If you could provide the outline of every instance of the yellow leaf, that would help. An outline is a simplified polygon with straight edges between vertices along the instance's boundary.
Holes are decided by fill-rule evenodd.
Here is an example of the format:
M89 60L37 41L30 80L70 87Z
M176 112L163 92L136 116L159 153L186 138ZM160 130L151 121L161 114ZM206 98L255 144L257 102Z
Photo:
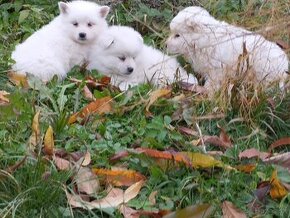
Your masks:
M199 153L185 152L180 152L189 158L189 162L190 161L192 166L196 168L203 168L220 167L224 167L224 165L221 161L217 160L213 157L208 155Z
M54 143L53 130L51 126L49 126L46 132L44 139L44 153L50 156L52 156L54 151Z
M203 204L199 205L191 206L185 208L169 214L163 217L166 218L204 218L211 217L211 215L214 209L214 207L208 204Z
M272 172L271 180L271 184L270 195L272 198L273 199L280 199L286 196L288 193L285 187L283 186L278 178L277 174L277 170L274 170L273 174Z
M35 151L34 150L37 144L39 144L41 136L40 138L40 130L39 123L40 111L38 111L34 116L32 124L32 135L30 136L29 143L29 148L31 151Z
M170 94L171 93L171 89L158 89L160 90L156 90L150 93L148 101L146 107L146 112L150 114L149 109L154 102L158 99L165 96Z
M90 115L95 113L101 115L112 111L112 98L110 97L103 97L105 98L98 99L92 102L82 109L81 111L74 114L69 118L68 124L71 124L76 122L78 118L84 119Z
M24 88L29 88L29 86L26 75L19 74L15 72L12 72L12 71L8 73L8 77L11 82L15 85L18 86L22 86Z

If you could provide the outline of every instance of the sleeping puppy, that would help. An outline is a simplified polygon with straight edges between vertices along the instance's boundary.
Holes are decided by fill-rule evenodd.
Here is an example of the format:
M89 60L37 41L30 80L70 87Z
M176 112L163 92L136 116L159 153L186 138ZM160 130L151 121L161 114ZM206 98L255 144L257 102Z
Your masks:
M252 74L249 78L254 82L259 83L261 82L266 85L275 81L279 81L280 87L282 88L287 77L288 65L288 59L286 53L279 47L275 43L268 41L262 36L246 30L215 19L204 9L200 7L188 7L178 13L176 17L170 23L171 36L167 40L166 44L170 53L184 55L186 59L191 62L195 71L200 74L206 79L205 86L209 93L213 93L219 89L225 80L229 77L233 77L243 74Z
M126 90L131 86L149 82L156 86L164 86L176 81L182 81L196 84L197 82L196 78L192 75L188 75L185 71L179 64L175 58L166 55L160 51L144 44L142 36L136 31L133 28L124 26L111 26L101 35L92 48L89 57L89 61L88 70L96 69L101 73L111 77L113 84L119 86L121 90Z

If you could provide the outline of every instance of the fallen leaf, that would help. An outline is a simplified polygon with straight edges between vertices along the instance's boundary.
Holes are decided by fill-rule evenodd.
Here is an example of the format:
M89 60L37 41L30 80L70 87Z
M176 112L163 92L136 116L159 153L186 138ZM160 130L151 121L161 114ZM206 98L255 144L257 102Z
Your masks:
M211 217L212 212L214 211L214 207L209 204L203 204L199 205L191 206L185 208L169 214L163 217L164 218L204 218Z
M39 120L40 115L40 111L38 111L34 116L32 123L32 134L29 139L29 149L30 151L34 151L36 147L39 143L41 139L40 133Z
M65 159L55 156L53 156L53 160L56 166L59 170L69 170L71 165L69 161Z
M97 101L92 102L89 104L79 112L76 113L72 115L69 119L68 124L71 124L76 122L78 118L79 118L83 119L88 117L90 115L96 113L100 115L103 115L101 114L112 112L112 98L110 97L105 97L103 98L95 100Z
M83 92L85 99L92 101L95 101L96 100L94 96L86 84L83 89Z
M246 165L240 165L235 167L236 169L242 172L249 173L250 173L256 169L256 164L248 164Z
M171 89L159 89L154 91L149 94L149 99L147 100L146 107L146 113L151 114L149 110L149 109L154 102L160 98L168 95L171 94Z
M10 102L9 98L8 98L5 96L9 95L11 94L7 92L2 90L1 92L0 90L0 107L2 105L6 105Z
M226 218L247 218L246 214L236 207L232 202L226 201L224 203L223 201L222 207L223 217Z
M280 199L286 196L288 193L286 189L282 184L278 178L277 174L277 170L274 170L271 177L271 182L270 197L271 195L272 199Z
M90 168L82 167L80 167L77 172L77 173L74 178L79 192L85 193L89 195L94 194L96 194L99 188L99 181L97 177L92 171Z
M139 218L140 216L137 210L135 210L129 207L124 205L123 203L119 208L120 214L121 212L124 218Z
M107 183L111 184L115 186L129 186L139 181L147 179L143 175L135 171L131 170L113 170L103 169L99 169L93 168L95 169L92 169L94 173L100 177L105 179Z
M270 192L271 186L270 182L268 181L264 181L260 183L259 183L257 188L258 189L254 190L254 193L258 200L262 202L265 202L265 199L269 192Z
M154 149L144 148L136 148L135 151L137 151L139 153L143 153L151 157L157 158L160 159L165 159L174 161L178 162L183 163L186 165L191 166L190 160L187 157L187 156L182 153L177 152L159 151Z
M140 190L144 183L145 182L141 181L134 184L128 188L125 192L121 189L116 188L112 188L109 192L107 196L102 199L89 202L87 201L83 201L80 197L80 196L74 194L74 195L70 194L66 189L66 194L68 199L68 203L73 207L76 207L85 209L89 209L89 210L97 208L101 209L102 208L114 208L119 206L120 205L128 202L139 194Z
M121 151L115 154L115 155L110 158L111 163L112 162L117 161L125 157L129 156L129 152L127 151Z
M268 158L264 159L263 162L269 164L275 164L283 167L289 170L290 170L290 152L285 152L287 153L279 154L278 155Z
M184 127L182 126L178 128L179 132L181 132L183 134L194 136L199 137L199 133L196 131L186 127Z
M30 87L28 83L26 75L18 74L15 72L10 71L8 74L8 77L11 82L15 85L18 86L22 86L24 88L28 88Z
M206 144L208 144L221 147L225 148L229 148L232 147L232 144L230 144L226 142L223 141L220 137L216 136L203 136L203 142ZM201 145L202 142L200 141L199 145Z
M158 193L158 191L155 191L151 192L151 193L148 198L148 200L153 207L156 203L156 196Z
M224 165L221 161L217 160L213 157L209 155L199 153L187 152L180 152L185 155L187 155L186 156L190 162L192 167L197 168L205 168L220 167L224 167Z
M86 166L90 164L91 162L91 157L90 152L87 151L84 156L81 164L82 166Z
M219 125L216 126L220 129L221 132L220 133L219 139L220 138L223 143L224 147L228 148L233 147L233 145L230 138L227 134L223 127L222 127Z
M269 152L270 152L275 148L279 147L283 145L290 145L290 137L286 137L288 138L283 138L276 141L269 146Z
M44 139L44 153L47 155L52 156L54 152L54 145L53 130L51 126L49 126L46 132Z
M248 149L240 153L239 156L240 159L245 158L249 158L247 159L254 158L261 158L259 159L263 160L270 156L270 153L265 152L261 152L254 148L250 148L252 149Z

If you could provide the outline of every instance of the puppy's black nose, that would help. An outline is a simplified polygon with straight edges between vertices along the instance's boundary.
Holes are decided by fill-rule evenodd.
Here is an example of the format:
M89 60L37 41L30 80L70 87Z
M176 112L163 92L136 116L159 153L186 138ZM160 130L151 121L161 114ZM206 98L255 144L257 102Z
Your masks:
M79 32L79 38L81 39L85 39L86 37L86 33L81 32L80 34Z
M128 73L130 73L131 74L134 70L134 68L130 67L127 68Z

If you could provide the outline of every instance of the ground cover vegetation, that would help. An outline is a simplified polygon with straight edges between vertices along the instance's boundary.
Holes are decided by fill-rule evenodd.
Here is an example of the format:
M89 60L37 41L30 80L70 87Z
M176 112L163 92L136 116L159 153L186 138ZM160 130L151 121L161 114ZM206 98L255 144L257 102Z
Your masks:
M44 86L35 78L24 79L7 75L13 61L9 58L16 44L22 41L58 14L57 1L18 0L1 2L0 9L0 177L0 217L210 217L290 217L290 155L289 151L290 113L290 93L284 93L276 86L266 90L260 86L253 88L238 78L225 84L213 100L191 90L189 84L175 84L163 89L156 89L148 85L137 86L124 93L109 84L109 78L103 77L96 72L89 72L77 66L70 72L68 78L61 82L54 80ZM182 1L135 1L128 0L120 2L110 1L112 8L107 22L132 26L142 33L146 43L163 49L169 32L168 23L183 6L202 5L216 17L261 33L269 39L277 42L289 53L290 36L289 27L290 6L288 0L274 1L250 0ZM194 73L185 61L180 59L188 71Z

